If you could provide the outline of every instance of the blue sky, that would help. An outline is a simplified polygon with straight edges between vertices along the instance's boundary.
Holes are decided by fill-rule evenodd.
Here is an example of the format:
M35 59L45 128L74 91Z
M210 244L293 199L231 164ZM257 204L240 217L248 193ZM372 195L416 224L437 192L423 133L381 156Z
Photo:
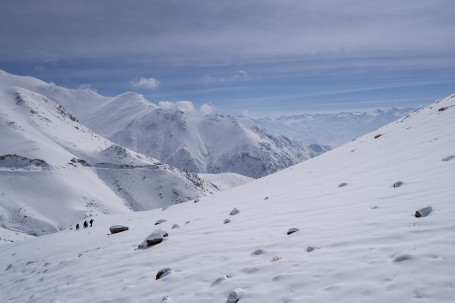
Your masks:
M128 90L140 93L155 103L162 101L191 101L197 111L202 107L222 113L260 116L375 108L419 106L455 92L455 2L450 0L415 1L411 0L366 1L362 0L314 1L301 0L291 1L246 0L216 1L203 0L179 1L166 0L158 1L74 1L50 0L32 1L17 0L0 2L0 69L16 74L29 75L70 88L91 88L104 95L116 95Z

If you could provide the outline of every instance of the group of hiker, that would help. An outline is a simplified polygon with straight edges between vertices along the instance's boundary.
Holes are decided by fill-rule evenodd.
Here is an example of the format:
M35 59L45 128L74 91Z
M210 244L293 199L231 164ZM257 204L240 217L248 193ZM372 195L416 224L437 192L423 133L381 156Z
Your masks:
M83 224L84 228L87 228L88 227L88 223L87 221L83 221L85 222ZM92 227L94 220L92 219L89 221L90 225L90 227ZM79 224L80 223L76 224L76 229L77 231L80 227Z

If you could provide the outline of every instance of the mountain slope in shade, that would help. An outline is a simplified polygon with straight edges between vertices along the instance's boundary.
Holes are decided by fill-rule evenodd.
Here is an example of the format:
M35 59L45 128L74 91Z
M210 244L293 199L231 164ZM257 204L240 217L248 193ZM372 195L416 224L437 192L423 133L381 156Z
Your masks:
M82 218L103 213L121 213L158 208L189 200L219 191L213 184L205 182L194 173L185 172L163 164L156 160L119 146L98 135L79 123L66 109L44 96L20 87L1 85L0 90L0 136L2 140L0 147L0 225L4 228L36 235L44 234L64 229Z
M0 246L0 302L78 302L82 301L105 302L278 302L452 302L455 294L454 270L455 266L455 131L455 94L441 101L324 154L277 173L221 193L203 198L197 203L183 203L166 209L121 215L97 216L93 228L79 231L69 230L27 241ZM167 220L158 227L169 234L164 241L147 249L137 248L157 227L154 223L160 219ZM109 227L116 224L126 224L130 230L117 234L107 234ZM428 206L433 207L428 216L416 218L415 211ZM157 275L161 270L165 273L157 279Z
M329 150L326 146L319 146L316 150L292 141L285 137L272 134L266 130L257 126L253 120L221 115L208 116L201 118L192 117L176 109L161 108L148 101L141 95L128 92L115 97L105 97L89 90L74 90L51 85L33 78L16 76L0 71L0 78L4 83L22 87L48 97L62 105L85 125L96 132L118 144L166 163L180 169L184 169L192 172L209 173L232 172L255 178L261 177L275 172Z
M372 112L345 112L330 114L306 114L290 116L282 116L278 118L263 118L255 120L259 125L275 133L283 134L294 140L301 142L311 142L329 145L333 147L338 146L394 121L413 112L416 109L408 108L401 109L395 108L383 110L379 109Z

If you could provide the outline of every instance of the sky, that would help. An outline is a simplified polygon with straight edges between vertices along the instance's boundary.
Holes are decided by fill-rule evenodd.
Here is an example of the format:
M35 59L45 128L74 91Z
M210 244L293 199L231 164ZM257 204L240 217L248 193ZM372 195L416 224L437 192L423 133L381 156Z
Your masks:
M432 102L455 92L455 0L384 0L380 1L348 0L327 1L323 0L232 0L226 1L204 0L179 1L167 0L84 0L72 1L68 0L12 1L0 0L0 69L19 75L30 75L61 86L78 89L92 89L103 95L113 96L128 91L140 93L156 104L190 104L195 112L215 112L256 117L286 115L307 112L328 112L395 107L414 107Z

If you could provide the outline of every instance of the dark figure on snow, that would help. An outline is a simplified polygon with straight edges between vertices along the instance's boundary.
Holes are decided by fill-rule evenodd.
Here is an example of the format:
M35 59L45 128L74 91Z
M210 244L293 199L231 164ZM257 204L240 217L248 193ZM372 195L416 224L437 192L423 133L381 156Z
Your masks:
M84 221L84 228L87 228L88 226L88 225L87 221Z
M80 229L79 228L79 224L76 224L76 230Z
M89 222L90 224L90 226L91 228L94 221L92 218Z

